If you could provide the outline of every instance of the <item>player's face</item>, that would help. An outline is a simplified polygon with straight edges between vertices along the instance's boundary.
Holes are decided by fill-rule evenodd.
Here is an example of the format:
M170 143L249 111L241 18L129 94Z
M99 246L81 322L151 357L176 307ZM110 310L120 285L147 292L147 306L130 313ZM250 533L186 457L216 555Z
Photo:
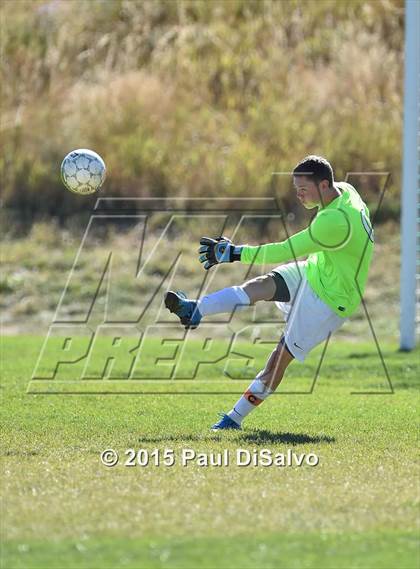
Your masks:
M323 180L320 184L317 184L312 180L304 176L293 176L293 183L296 190L297 196L299 200L305 208L310 209L317 207L321 204L321 196Z

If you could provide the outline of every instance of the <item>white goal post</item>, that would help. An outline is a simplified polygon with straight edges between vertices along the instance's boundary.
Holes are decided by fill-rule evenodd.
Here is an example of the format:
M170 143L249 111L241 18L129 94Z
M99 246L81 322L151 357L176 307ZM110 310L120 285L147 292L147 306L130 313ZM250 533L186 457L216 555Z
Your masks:
M400 331L400 350L410 350L415 347L419 329L420 304L419 300L420 284L420 236L419 232L420 222L420 118L420 0L405 0L405 68L404 91L404 122L402 178L401 245L401 257L400 294L401 308Z

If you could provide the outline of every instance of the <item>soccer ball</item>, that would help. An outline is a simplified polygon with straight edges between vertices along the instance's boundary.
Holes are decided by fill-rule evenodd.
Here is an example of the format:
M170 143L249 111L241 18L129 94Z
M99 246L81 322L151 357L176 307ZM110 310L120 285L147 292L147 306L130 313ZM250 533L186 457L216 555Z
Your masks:
M98 154L91 150L87 149L78 149L69 153L64 159L61 165L61 178L66 188L72 192L83 195L95 193L102 185L105 179L106 173L106 167L104 161Z

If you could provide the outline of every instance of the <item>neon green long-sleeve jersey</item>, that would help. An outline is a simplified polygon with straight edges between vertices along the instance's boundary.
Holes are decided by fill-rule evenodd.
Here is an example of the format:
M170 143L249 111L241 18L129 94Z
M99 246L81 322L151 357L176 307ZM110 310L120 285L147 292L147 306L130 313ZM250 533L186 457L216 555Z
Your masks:
M360 303L364 291L373 252L373 231L370 220L369 210L354 187L343 181L334 185L342 193L324 208L320 209L307 229L295 234L284 241L257 246L243 246L240 261L246 264L280 264L307 256L305 271L307 280L314 292L340 316L346 317L352 314Z

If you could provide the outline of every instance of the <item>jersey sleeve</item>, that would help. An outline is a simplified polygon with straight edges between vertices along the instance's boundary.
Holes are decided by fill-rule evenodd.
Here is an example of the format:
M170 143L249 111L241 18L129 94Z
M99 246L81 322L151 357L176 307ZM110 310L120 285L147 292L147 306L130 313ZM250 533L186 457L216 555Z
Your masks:
M293 235L284 241L257 246L243 246L240 261L245 264L280 264L286 262L321 251L338 249L344 246L350 237L351 229L351 225L347 216L343 210L333 209L335 210L321 210L313 220L308 228Z

